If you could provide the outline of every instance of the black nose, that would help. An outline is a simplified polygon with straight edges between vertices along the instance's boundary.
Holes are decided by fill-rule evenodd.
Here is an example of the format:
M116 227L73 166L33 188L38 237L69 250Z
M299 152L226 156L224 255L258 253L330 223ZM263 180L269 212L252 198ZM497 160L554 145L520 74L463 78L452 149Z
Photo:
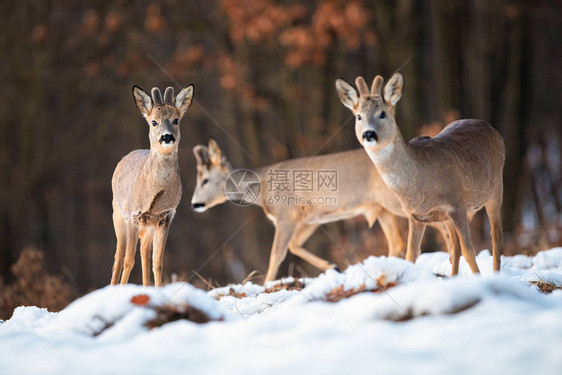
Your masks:
M175 138L170 134L166 134L161 136L161 142L167 143L174 142L175 140Z
M362 136L364 140L368 141L369 142L374 141L372 140L377 141L378 139L376 132L372 130L367 130L369 131L365 131Z
M203 203L193 203L192 206L193 209L201 208L205 207L205 204Z

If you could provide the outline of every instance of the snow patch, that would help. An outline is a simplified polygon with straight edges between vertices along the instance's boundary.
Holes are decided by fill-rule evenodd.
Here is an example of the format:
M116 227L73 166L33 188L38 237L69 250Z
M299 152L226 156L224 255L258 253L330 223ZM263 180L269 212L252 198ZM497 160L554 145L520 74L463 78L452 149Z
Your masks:
M316 278L297 280L306 286L301 290L274 289L271 282L265 287L248 282L205 292L185 283L177 283L158 288L130 285L105 287L80 298L59 313L51 313L36 307L18 307L8 321L0 325L0 374L48 374L71 373L92 374L185 373L240 373L296 374L323 373L382 373L399 374L416 372L436 374L460 373L558 374L562 364L559 349L562 343L562 293L558 289L545 296L529 281L550 280L562 286L562 247L532 256L502 257L502 271L499 275L492 272L492 258L489 252L481 252L476 259L483 274L477 277L467 272L463 259L459 277L450 278L450 265L447 253L422 254L415 265L397 258L370 257L361 263L350 266L342 274L330 269ZM155 309L131 303L131 297L146 295L151 305L189 304L216 320L202 325L181 319L150 330L144 324L155 316ZM334 288L362 291L336 303L326 302L326 297ZM290 278L282 281L288 284L298 281ZM381 283L393 287L381 288Z

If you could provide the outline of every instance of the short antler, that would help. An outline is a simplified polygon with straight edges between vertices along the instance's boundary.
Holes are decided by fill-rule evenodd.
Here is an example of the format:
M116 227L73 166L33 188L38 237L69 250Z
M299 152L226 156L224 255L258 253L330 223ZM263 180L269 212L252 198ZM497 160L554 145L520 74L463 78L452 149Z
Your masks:
M152 93L152 97L154 104L154 106L159 106L163 105L161 92L158 87L154 87L151 92Z
M167 87L164 94L164 103L166 104L173 105L173 101L174 91L173 87Z
M356 78L356 81L355 81L359 91L360 96L368 96L369 94L368 87L363 77L360 76Z
M381 91L383 84L384 80L382 76L378 75L374 78L371 89L371 95L381 95Z

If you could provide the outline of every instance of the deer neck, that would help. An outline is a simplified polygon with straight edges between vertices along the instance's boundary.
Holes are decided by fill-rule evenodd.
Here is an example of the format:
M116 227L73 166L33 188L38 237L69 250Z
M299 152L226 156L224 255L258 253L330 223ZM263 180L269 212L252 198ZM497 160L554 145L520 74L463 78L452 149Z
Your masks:
M151 149L144 169L147 170L155 183L164 185L167 184L170 180L179 176L179 171L178 152L176 150L171 153L166 155Z
M398 131L391 142L375 150L370 149L366 149L367 153L375 165L379 173L387 186L400 196L401 195L409 194L417 175L418 171L416 167L417 161L411 155L408 144L404 140L401 134Z
M250 169L249 170L256 174L261 184L261 187L259 191L256 192L260 195L258 197L252 204L259 207L263 208L264 206L264 201L266 198L264 193L266 188L266 182L267 172L269 168L270 167L260 167L262 168Z

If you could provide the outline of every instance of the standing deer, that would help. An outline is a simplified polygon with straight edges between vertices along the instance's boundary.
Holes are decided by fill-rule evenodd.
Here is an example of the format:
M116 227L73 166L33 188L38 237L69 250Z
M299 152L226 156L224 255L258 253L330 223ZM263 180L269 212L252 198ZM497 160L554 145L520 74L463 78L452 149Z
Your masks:
M387 185L396 194L408 216L409 228L406 260L415 262L419 252L419 244L427 222L444 222L452 242L450 256L453 276L458 273L460 257L459 242L463 254L473 273L479 273L470 232L469 223L476 212L484 206L490 221L493 246L493 270L499 272L503 247L503 234L501 216L503 189L502 175L505 158L504 142L499 132L481 120L465 119L452 122L434 138L419 137L405 143L394 117L395 107L404 90L404 77L399 71L391 77L382 94L383 77L375 76L370 92L362 76L355 79L359 92L343 79L336 80L336 88L342 103L354 113L356 135Z
M285 258L288 250L321 270L325 270L336 266L304 249L303 245L320 225L361 215L365 216L370 227L378 220L387 239L390 256L403 257L405 253L405 245L400 234L398 217L406 217L396 196L384 183L368 157L362 149L333 154L294 159L253 170L261 182L261 191L252 192L258 198L250 203L260 206L275 226L275 233L271 251L269 267L265 278L265 282L275 280L280 264ZM211 139L208 146L198 145L193 150L197 163L197 183L192 200L192 206L195 211L202 212L227 200L225 185L229 177L234 170L224 156L217 143ZM271 171L310 171L337 170L337 191L307 192L281 190L279 186L272 189L265 183ZM319 195L324 198L335 197L330 204L310 204L311 200ZM289 196L284 200L274 199L284 195ZM246 185L243 189L252 189L252 186ZM440 227L441 232L446 234L445 228ZM291 199L296 204L287 204Z
M115 169L112 180L113 200L113 219L117 240L117 244L112 274L111 284L117 284L121 273L121 283L126 284L133 266L138 241L140 236L143 286L150 285L150 273L151 247L153 247L153 269L155 285L162 286L162 274L163 256L169 229L181 197L182 190L179 172L178 157L178 146L180 139L179 122L192 102L194 86L190 85L180 91L174 99L174 91L172 87L166 88L163 99L159 88L152 88L152 98L138 86L133 86L133 97L137 107L148 123L149 129L150 150L136 150L123 157Z

